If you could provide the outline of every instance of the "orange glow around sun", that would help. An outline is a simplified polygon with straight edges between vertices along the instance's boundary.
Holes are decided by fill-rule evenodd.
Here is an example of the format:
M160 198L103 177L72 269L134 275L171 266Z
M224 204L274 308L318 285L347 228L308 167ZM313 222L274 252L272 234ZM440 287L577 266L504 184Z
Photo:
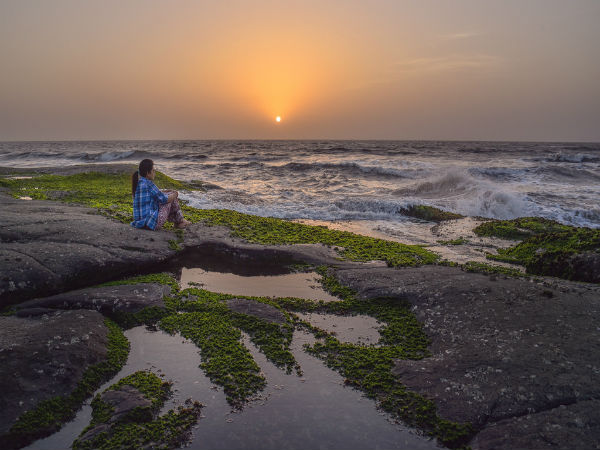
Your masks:
M213 52L205 57L210 63L214 92L227 92L228 103L236 105L250 117L257 113L267 120L282 124L282 117L298 116L324 97L334 88L339 86L339 80L347 79L347 73L356 73L347 67L348 61L352 59L348 49L343 48L338 42L329 42L324 34L326 30L316 30L311 34L303 33L288 24L286 27L276 26L269 29L259 29L250 25L235 30L242 36L252 36L252 39L237 39L233 36L228 36L213 42Z

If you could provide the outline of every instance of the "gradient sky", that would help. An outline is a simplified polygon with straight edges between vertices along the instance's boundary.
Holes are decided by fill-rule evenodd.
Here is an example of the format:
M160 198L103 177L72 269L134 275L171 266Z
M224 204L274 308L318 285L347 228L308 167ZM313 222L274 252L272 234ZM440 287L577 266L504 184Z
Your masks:
M101 0L0 0L0 140L137 139L408 139L600 141L600 0L368 0L267 1Z

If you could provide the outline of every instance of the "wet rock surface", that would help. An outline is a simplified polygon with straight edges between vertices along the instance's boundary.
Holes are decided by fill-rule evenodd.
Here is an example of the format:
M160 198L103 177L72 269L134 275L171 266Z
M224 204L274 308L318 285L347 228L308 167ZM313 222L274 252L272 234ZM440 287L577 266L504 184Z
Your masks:
M171 292L170 286L149 283L146 284L111 286L84 289L67 292L48 297L30 300L16 305L16 315L22 317L39 315L54 309L93 309L104 313L121 312L137 312L147 307L155 306L160 307L164 306L163 297Z
M272 323L281 324L285 323L286 320L282 312L273 306L248 299L238 298L234 298L226 301L226 304L230 310L239 313L253 316L267 321Z
M587 448L590 441L600 442L600 410L592 407L600 398L600 326L600 287L560 280L540 282L516 279L505 279L470 273L447 267L422 267L401 269L384 268L340 270L335 274L341 282L357 290L361 298L394 297L408 302L430 338L432 356L419 361L397 360L394 371L401 381L411 389L434 400L442 417L455 421L473 423L478 433L472 443L474 448Z
M0 318L0 411L0 435L6 433L20 415L36 406L40 401L68 394L73 390L87 368L105 359L107 351L108 331L104 323L104 318L99 312L82 310L80 311L60 311L33 319L20 318L9 316Z

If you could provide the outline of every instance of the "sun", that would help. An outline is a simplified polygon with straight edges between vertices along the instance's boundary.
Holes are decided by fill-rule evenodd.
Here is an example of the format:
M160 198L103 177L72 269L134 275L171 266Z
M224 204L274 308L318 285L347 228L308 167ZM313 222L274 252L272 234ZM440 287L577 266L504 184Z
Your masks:
M275 120L277 121L275 122L281 122L281 117L279 116L277 116Z

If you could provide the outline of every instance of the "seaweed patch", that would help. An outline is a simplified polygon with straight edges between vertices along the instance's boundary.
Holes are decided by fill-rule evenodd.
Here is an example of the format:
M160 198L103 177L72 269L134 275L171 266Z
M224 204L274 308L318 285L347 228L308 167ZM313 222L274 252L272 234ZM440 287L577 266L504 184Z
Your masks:
M171 410L161 416L157 417L158 412L171 393L171 382L165 382L151 372L139 371L122 379L95 397L92 403L92 419L90 424L72 444L73 450L152 448L172 449L178 448L187 441L192 427L197 423L202 405L198 402L187 401L185 407L179 407L177 411ZM120 407L120 403L126 403L125 407ZM122 395L109 395L115 392Z

